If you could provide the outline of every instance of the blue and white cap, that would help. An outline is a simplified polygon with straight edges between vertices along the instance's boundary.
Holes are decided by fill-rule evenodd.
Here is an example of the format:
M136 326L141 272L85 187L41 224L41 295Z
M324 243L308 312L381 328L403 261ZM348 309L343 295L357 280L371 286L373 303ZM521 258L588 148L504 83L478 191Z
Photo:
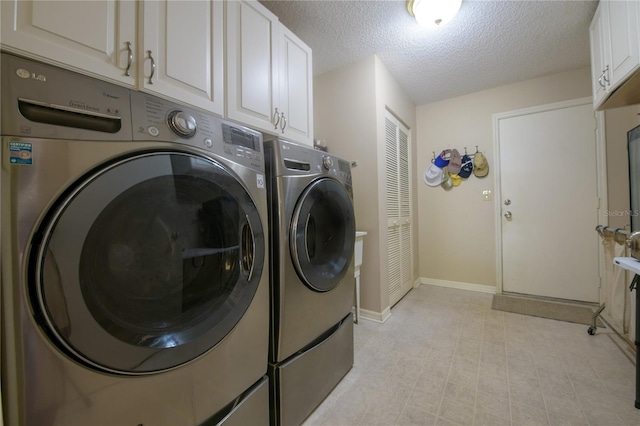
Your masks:
M458 174L460 177L465 179L469 177L471 174L473 170L473 162L470 156L466 154L462 157L462 165L460 170Z

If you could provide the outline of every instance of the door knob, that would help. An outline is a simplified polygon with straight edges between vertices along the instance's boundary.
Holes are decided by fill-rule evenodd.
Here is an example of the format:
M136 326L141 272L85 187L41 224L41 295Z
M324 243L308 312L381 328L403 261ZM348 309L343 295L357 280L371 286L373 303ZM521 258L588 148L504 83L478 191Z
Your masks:
M510 211L506 211L504 214L504 217L509 220L510 219L512 218L512 213Z

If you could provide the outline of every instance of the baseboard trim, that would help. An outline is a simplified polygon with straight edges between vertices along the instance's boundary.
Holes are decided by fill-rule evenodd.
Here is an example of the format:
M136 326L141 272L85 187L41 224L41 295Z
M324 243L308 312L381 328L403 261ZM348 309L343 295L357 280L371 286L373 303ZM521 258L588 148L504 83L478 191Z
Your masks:
M431 285L435 286L451 288L467 290L479 292L492 294L496 294L496 286L491 286L476 284L459 282L429 278L421 277L420 279L420 283L426 285Z
M391 315L391 309L388 307L381 312L377 312L364 309L361 308L360 313L360 318L379 323L385 323Z

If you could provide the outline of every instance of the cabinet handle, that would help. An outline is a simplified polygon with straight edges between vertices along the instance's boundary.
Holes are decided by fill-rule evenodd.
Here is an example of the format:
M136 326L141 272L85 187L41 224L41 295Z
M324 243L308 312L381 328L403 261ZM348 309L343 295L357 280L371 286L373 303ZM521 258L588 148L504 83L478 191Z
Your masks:
M274 129L277 129L280 121L280 117L277 106L275 109L275 111L272 120L274 124Z
M610 82L608 78L609 67L608 64L603 72L603 77L605 84L609 84Z
M126 76L130 76L129 71L131 67L133 59L133 54L131 46L131 42L127 41L126 44L128 54L127 63L127 64L124 75Z
M148 84L150 85L154 84L153 83L152 79L155 73L156 69L156 67L155 60L153 59L151 50L149 50L147 51L150 61L151 59L151 73L148 79Z
M281 128L283 134L287 125L287 121L286 117L284 113L281 113L281 117L282 121Z
M604 70L598 79L598 82L600 86L604 89L606 89L606 85L602 82L604 75Z

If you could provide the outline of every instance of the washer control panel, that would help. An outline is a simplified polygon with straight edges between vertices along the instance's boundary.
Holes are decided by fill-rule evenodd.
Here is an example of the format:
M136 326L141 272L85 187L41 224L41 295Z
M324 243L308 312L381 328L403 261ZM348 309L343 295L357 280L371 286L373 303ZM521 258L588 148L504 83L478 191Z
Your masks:
M352 182L351 170L349 162L338 157L316 149L280 139L275 141L270 141L269 144L278 144L281 161L282 172L278 171L275 173L282 173L282 175L300 175L319 174L333 176L350 186Z
M158 141L176 143L192 146L209 151L243 165L264 170L264 163L262 141L262 134L253 130L224 120L211 114L174 103L170 101L145 93L132 91L131 98L133 133L133 139L141 141Z

